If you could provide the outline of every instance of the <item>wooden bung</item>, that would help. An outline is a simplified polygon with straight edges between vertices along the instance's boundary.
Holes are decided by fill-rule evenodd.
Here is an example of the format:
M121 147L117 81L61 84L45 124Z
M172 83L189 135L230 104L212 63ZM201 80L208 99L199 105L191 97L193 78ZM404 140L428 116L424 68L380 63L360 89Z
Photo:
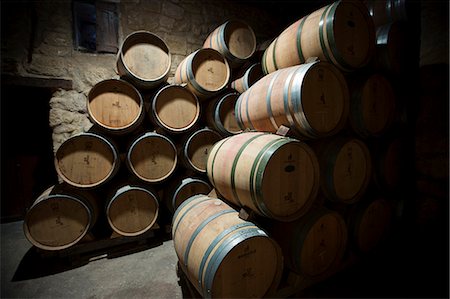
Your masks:
M86 132L71 137L61 144L56 152L54 162L55 168L59 176L62 180L75 187L84 188L95 187L108 181L114 176L119 168L120 162L116 146L108 139L98 134Z
M116 63L118 74L125 77L129 80L136 86L140 88L147 89L154 88L167 80L171 65L171 55L168 47L162 39L153 33L146 31L136 31L129 34L124 40L121 45L117 56Z
M99 126L109 132L121 134L128 133L138 127L142 122L144 118L144 106L142 97L136 88L126 81L114 79L109 79L100 82L93 86L88 95L87 100L87 108L90 119Z
M248 128L253 130L269 132L275 132L283 125L297 131L303 138L314 139L333 135L341 130L347 121L349 106L349 96L347 84L345 79L339 70L329 63L315 61L305 64L286 68L267 75L259 80L238 98L235 114L238 123L242 129Z
M261 298L279 285L283 265L281 251L278 245L262 230L253 223L240 219L237 212L224 202L216 198L212 198L205 195L196 195L187 200L177 209L173 218L172 235L174 246L182 269L192 284L204 298Z
M208 158L207 169L208 178L218 192L227 200L241 207L247 207L260 215L282 221L293 221L306 213L316 198L319 186L319 167L316 156L309 146L297 140L276 135L258 132L247 132L226 138L215 144Z
M313 12L294 23L284 30L269 46L264 53L262 60L263 71L267 74L286 67L302 64L310 57L317 57L322 61L328 61L344 71L352 71L365 66L373 56L375 48L375 30L367 8L359 1L337 1Z

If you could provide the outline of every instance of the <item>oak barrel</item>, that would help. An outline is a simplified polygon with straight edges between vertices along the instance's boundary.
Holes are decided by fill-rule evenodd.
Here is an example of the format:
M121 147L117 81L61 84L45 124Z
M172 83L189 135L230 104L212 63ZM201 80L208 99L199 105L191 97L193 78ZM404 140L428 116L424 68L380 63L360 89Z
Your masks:
M333 3L315 11L292 24L279 35L267 48L262 59L263 70L267 74L283 68L304 63L309 57L317 57L322 61L328 61L344 71L351 71L365 66L373 56L375 48L375 32L373 23L366 7L360 1L337 1Z
M198 99L191 91L181 86L175 85L167 85L157 91L157 93L153 96L151 109L149 111L151 118L159 127L170 133L182 133L193 127L199 121L200 107Z
M55 169L62 180L75 187L83 188L96 187L108 181L115 175L118 170L120 165L120 161L117 148L110 140L103 136L95 133L86 132L75 135L64 141L56 151L54 161Z
M114 79L108 79L95 84L91 89L87 98L87 108L90 119L102 128L112 133L124 134L134 130L141 124L144 118L144 106L142 97L136 88L126 81Z
M247 90L256 82L264 76L264 74L261 67L261 63L254 63L249 66L241 76L238 76L238 78L231 82L231 87L240 93L242 93Z
M219 133L207 127L200 129L195 131L187 135L181 146L179 150L180 159L185 167L196 172L201 173L206 173L206 168L207 160L212 148L215 143L222 139Z
M383 25L396 21L407 21L408 15L412 8L410 4L414 1L402 0L364 0L363 2L366 6L376 28Z
M280 70L265 76L258 81L240 96L236 104L236 118L242 129L248 128L260 131L275 132L283 125L296 131L303 137L313 139L332 135L340 131L347 121L349 106L349 94L346 80L338 69L329 63L317 61Z
M166 136L153 132L147 132L134 139L128 149L126 159L127 165L129 170L140 179L149 183L155 183L160 182L166 179L174 172L177 165L177 152L174 143Z
M157 219L159 211L159 205L157 195L154 191L139 185L131 185L127 184L118 188L110 198L108 198L106 206L106 214L108 222L111 228L117 233L124 236L135 236L143 234L153 226Z
M361 199L365 192L371 179L372 171L372 162L371 155L367 146L362 140L353 137L337 136L337 137L325 139L311 145L318 157L320 168L320 183L321 189L324 194L330 201L351 204L356 202Z
M235 107L239 94L236 92L229 91L209 101L206 111L206 121L209 127L217 131L223 136L227 136L239 133L242 131L237 122L235 115Z
M200 100L212 97L221 92L227 85L230 79L231 70L227 61L218 51L210 48L204 48L196 51L187 56L184 60L181 61L176 70L174 77L174 84L187 84L186 87L194 93Z
M406 35L407 37L407 29L401 22L392 22L378 27L376 31L376 38L377 44L376 53L374 61L374 67L380 70L390 72L397 75L401 73L405 70L407 63L407 55L404 54L409 50Z
M394 91L389 81L382 74L373 74L358 84L353 88L351 97L349 118L352 129L361 137L365 138L373 136L378 137L385 133L390 127L394 119L396 102Z
M408 151L405 145L405 140L399 136L390 137L380 140L379 144L372 147L374 169L373 174L374 181L379 190L383 192L389 193L400 187L403 177L407 175L405 172Z
M164 193L164 200L168 209L173 213L181 204L189 198L195 195L200 194L209 194L212 189L212 187L207 180L199 177L178 177L168 183Z
M210 33L203 44L203 48L212 48L220 52L228 61L231 67L235 68L246 62L256 51L256 37L252 28L242 20L229 20L215 29L214 31Z
M308 211L315 199L319 188L319 166L316 156L309 146L297 140L276 135L258 132L247 132L226 138L215 144L210 153L207 165L207 174L210 181L218 192L227 200L239 206L245 206L263 216L283 221L292 221L302 216Z
M34 202L27 212L25 216L23 227L25 235L30 242L35 246L41 249L48 250L61 250L72 246L78 243L90 230L96 222L98 214L98 209L96 201L89 193L71 188L67 188L64 184L58 184L50 187L41 194Z
M313 280L319 281L335 273L338 269L347 246L348 231L343 217L337 212L321 207L312 210L298 220L291 222L275 223L271 231L271 235L277 242L281 246L286 266L295 272Z
M282 269L282 255L278 245L262 230L254 224L239 218L238 213L223 201L203 195L197 195L190 198L178 207L173 218L172 233L174 246L182 269L195 287L204 298L261 298L272 289L276 288L280 280Z
M118 74L125 77L137 87L145 89L154 88L167 80L171 66L171 55L168 47L162 39L153 33L146 31L135 31L128 35L121 44L117 57L116 63Z

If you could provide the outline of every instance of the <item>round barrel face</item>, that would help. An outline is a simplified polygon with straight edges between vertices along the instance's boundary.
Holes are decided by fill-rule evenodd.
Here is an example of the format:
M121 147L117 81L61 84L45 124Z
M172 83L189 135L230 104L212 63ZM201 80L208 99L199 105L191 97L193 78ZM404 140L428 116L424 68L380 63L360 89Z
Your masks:
M117 129L126 128L133 124L138 119L142 112L142 100L138 92L131 86L127 83L117 80L107 80L95 85L90 91L88 99L88 110L91 117L102 126L111 129Z
M166 128L170 130L179 131L186 130L194 125L198 119L200 107L197 98L191 92L184 88L179 86L170 86L160 91L155 99L154 107L155 111L154 112L159 122Z
M211 293L213 297L224 298L233 298L237 297L244 298L262 298L267 291L274 280L277 273L278 267L277 251L272 241L266 237L253 237L238 244L230 251L222 261L215 275L212 287Z
M217 133L211 130L202 130L195 133L191 138L187 146L188 148L186 149L187 157L190 162L195 169L201 172L206 172L206 166L208 157L211 150L214 144L220 140L221 140L221 136Z
M329 133L337 128L345 115L345 110L348 103L348 92L346 83L343 80L342 75L330 69L329 65L317 64L310 68L304 78L301 88L301 104L306 118L311 128L318 133L323 134Z
M172 208L175 210L186 200L192 196L194 195L201 194L208 194L211 190L212 188L205 182L198 180L189 180L180 186L180 189L176 192L174 201L176 205Z
M333 179L336 196L344 202L350 202L364 189L367 182L370 169L370 163L367 149L362 142L353 139L345 143L340 149L336 157L333 173Z
M256 48L256 39L253 30L248 26L240 22L230 22L227 26L225 30L225 40L231 54L238 58L242 59L246 59L250 57L254 52Z
M346 242L346 238L345 224L341 217L336 213L326 213L317 219L309 229L304 240L300 255L301 266L301 272L310 277L317 277L323 275L329 271L332 271L334 267L341 259Z
M257 63L250 67L248 71L248 75L247 79L248 81L248 85L251 86L261 78L265 75L264 74L260 63Z
M362 90L361 105L362 118L366 129L370 134L375 135L380 134L387 129L393 116L395 105L395 98L394 93L390 84L385 78L380 75L374 75L367 80Z
M98 185L108 179L114 170L117 158L111 145L102 139L93 135L79 135L71 138L64 142L56 152L55 162L56 170L63 180L72 185L79 187L89 187Z
M224 57L218 52L214 50L210 49L201 49L194 55L192 65L192 71L194 75L196 82L203 88L208 91L217 91L223 88L228 82L230 74L229 66L226 62Z
M140 178L149 182L157 182L162 180L172 174L176 166L177 158L176 150L171 142L160 136L152 135L140 139L131 147L129 154L129 162L134 173Z
M291 142L280 147L270 156L263 155L260 165L263 165L265 158L269 159L264 170L261 186L255 186L255 190L260 190L264 199L264 204L271 213L278 218L289 218L289 216L297 214L299 210L305 209L309 204L317 191L318 185L318 162L313 152L307 149L299 143L295 142ZM256 174L256 184L258 184L258 174Z
M239 126L236 119L235 114L235 106L237 99L240 96L237 94L231 94L227 96L226 96L220 104L219 109L219 117L221 121L223 126L226 130L232 134L236 134L242 131Z
M360 223L357 229L357 239L358 247L361 251L365 252L369 251L377 246L388 231L391 220L392 212L389 205L385 200L381 199L377 199L372 202L364 211L361 217Z
M26 232L29 236L30 241L35 245L40 248L48 250L54 250L66 248L74 244L82 238L86 233L90 225L91 218L90 213L86 206L79 201L70 198L65 196L54 196L42 200L31 208L27 214L25 222Z
M349 67L358 68L364 66L369 60L373 52L375 44L375 39L373 26L366 8L361 4L346 2L342 2L337 5L334 15L333 23L327 24L327 26L332 26L332 36L331 31L327 31L327 38L330 44L330 48L335 47L341 58Z
M148 230L155 223L158 213L158 205L156 200L152 194L143 190L137 189L131 189L126 191L125 191L115 197L108 207L108 220L112 227L117 233L128 236L138 235Z
M136 34L133 38L126 42L127 46L122 49L123 61L130 72L135 76L143 80L147 80L151 81L162 77L166 74L171 62L170 61L170 56L167 48L162 41L157 38L156 36L142 33L143 34Z

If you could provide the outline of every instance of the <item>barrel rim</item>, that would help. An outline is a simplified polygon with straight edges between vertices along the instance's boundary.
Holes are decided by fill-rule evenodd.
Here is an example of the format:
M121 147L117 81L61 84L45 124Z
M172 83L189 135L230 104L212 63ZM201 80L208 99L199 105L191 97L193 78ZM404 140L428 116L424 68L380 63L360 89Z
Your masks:
M216 143L224 138L217 132L207 127L202 128L202 129L195 131L191 134L189 136L185 142L184 141L182 152L186 162L188 163L189 167L191 167L197 171L201 173L206 173L207 163L206 164L205 169L201 169L194 165L189 157L188 151L191 143L193 139L194 138L199 134L203 132L207 132L215 135L219 137L219 139Z
M235 101L236 103L240 95L238 92L230 92L225 94L218 98L216 102L212 105L214 105L213 108L214 118L213 116L215 126L216 126L219 132L225 135L234 135L240 133L240 131L233 132L226 129L220 116L221 109L223 106L225 101L227 101L231 96L235 96Z
M237 63L242 63L246 60L253 56L256 50L257 43L256 40L256 36L253 29L251 27L248 23L242 20L238 19L230 19L218 28L222 27L223 29L219 31L219 32L220 39L224 48L224 52L229 53L232 57L231 61L232 60L236 60ZM234 25L237 25L238 27L247 28L251 34L253 38L253 42L254 41L251 53L245 57L239 57L232 53L229 48L228 44L225 38L229 33L230 27Z
M180 179L179 184L176 185L176 187L174 191L170 193L170 197L169 199L171 204L172 210L172 211L176 211L177 207L175 207L176 202L176 198L181 190L187 185L191 183L199 183L204 185L208 187L212 190L213 187L205 180L200 178L194 177L186 177L181 180ZM204 194L198 193L200 194L193 194L196 195L206 195L208 194ZM190 197L186 199L186 200L190 198L191 196Z

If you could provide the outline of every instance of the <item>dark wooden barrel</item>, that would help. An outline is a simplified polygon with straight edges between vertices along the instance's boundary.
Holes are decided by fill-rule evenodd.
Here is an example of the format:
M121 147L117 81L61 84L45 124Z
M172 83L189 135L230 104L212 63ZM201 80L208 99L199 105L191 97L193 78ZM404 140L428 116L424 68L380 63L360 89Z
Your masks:
M319 168L316 156L309 146L297 140L272 134L251 132L240 134L226 138L215 144L208 158L207 171L208 178L218 192L227 200L239 206L245 206L263 216L283 221L292 221L302 216L308 211L315 199L319 188Z
M177 209L173 218L172 233L174 246L182 269L190 281L202 296L206 298L261 298L279 285L283 265L281 251L277 243L267 236L265 232L254 224L239 218L238 213L223 201L203 195L196 195L187 200Z
M126 81L114 79L109 79L100 82L93 86L88 95L87 100L87 108L90 119L96 124L108 132L120 134L125 134L130 132L137 128L142 122L144 118L144 105L143 100L138 90L132 85Z
M378 70L392 73L397 75L402 73L405 69L408 62L406 53L408 52L407 33L405 25L399 22L393 22L381 26L377 28L376 33L377 44L376 53L374 60L374 67Z
M291 25L280 34L267 48L262 59L263 70L267 74L283 68L304 63L309 57L317 57L322 61L328 61L344 71L351 71L365 66L372 58L375 48L375 29L367 9L360 1L337 1L311 13Z
M68 248L78 243L91 229L96 222L98 215L98 208L96 200L90 193L72 188L68 188L65 184L59 184L50 187L41 194L34 202L27 212L24 221L23 229L26 237L33 245L41 249L48 250L60 250Z
M209 101L206 111L206 121L209 127L220 133L223 136L227 136L237 134L242 131L237 122L235 115L235 108L236 102L239 96L238 92L233 92L229 91Z
M167 80L171 66L171 55L168 47L162 39L153 33L146 31L135 31L128 35L121 44L117 57L116 63L118 74L125 77L137 87L145 89L155 88Z
M54 161L55 169L62 180L75 187L82 188L96 187L108 181L115 175L118 170L120 165L120 161L117 148L110 140L99 134L86 132L71 137L61 144L61 145L56 151Z
M411 3L415 1L403 0L364 0L363 2L367 8L375 26L377 27L396 21L407 21L411 8L412 10Z
M118 188L112 196L107 200L106 209L106 214L108 222L112 229L117 233L124 236L135 236L143 234L151 228L156 222L159 212L159 205L157 195L154 191L139 185L131 185L127 184Z
M248 128L259 131L276 132L282 125L293 129L303 137L313 139L333 135L341 130L347 121L349 106L349 94L346 81L341 72L331 64L324 62L313 62L305 64L286 68L267 75L258 81L240 96L236 104L236 118L242 129Z

